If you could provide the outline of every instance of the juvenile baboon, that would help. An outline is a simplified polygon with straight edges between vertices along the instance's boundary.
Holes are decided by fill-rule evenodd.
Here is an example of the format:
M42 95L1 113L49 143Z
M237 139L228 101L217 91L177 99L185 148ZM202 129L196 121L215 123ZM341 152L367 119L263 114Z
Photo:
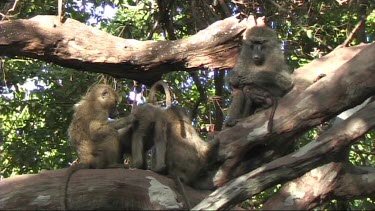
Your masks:
M271 98L272 103L286 94L294 86L291 77L291 71L286 63L282 52L280 48L278 39L275 31L265 26L255 26L245 32L245 36L239 57L236 66L229 74L227 79L230 86L233 90L233 95L232 102L228 111L228 117L225 124L227 126L233 126L239 118L246 117L261 109L270 107L269 103ZM244 86L249 86L246 90L246 95L244 92ZM263 94L262 100L257 100ZM254 90L255 94L251 94Z
M108 85L99 84L92 87L87 93L74 107L74 113L73 118L68 130L68 133L71 143L75 148L78 154L79 162L68 169L64 189L65 193L64 203L64 207L67 208L66 194L69 180L72 174L79 169L88 168L100 169L105 168L122 167L122 157L118 132L119 129L132 123L132 117L123 118L112 122L108 122L108 118L114 118L118 117L119 113L116 106L120 98L113 88Z

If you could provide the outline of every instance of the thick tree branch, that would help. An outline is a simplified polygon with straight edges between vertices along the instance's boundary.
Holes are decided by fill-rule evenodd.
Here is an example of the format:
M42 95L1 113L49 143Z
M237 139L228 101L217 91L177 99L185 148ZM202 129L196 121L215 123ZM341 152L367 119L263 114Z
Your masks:
M151 210L157 209L162 210L171 209L173 210L186 208L183 198L173 180L150 171L139 170L111 169L82 169L73 174L69 182L67 196L69 209L76 210ZM61 209L64 193L64 182L67 172L67 168L55 171L44 171L40 174L22 175L9 178L0 181L0 210L18 210L22 209L29 210L57 210ZM208 195L208 191L196 191L185 185L186 195L193 207L206 196Z
M220 141L219 154L220 159L225 162L221 167L222 172L231 172L235 175L229 176L224 174L219 177L218 184L222 184L235 177L246 172L236 172L235 170L243 166L255 165L253 169L260 166L256 166L256 155L259 155L259 145L274 153L267 158L269 161L286 154L288 150L285 146L291 147L290 142L293 142L292 137L302 133L312 127L320 124L347 109L359 104L369 97L375 94L375 61L372 55L375 55L375 43L369 45L344 64L334 71L327 72L327 76L321 79L303 91L301 87L307 86L297 86L283 98L279 102L274 116L272 134L267 129L270 109L255 114L239 122L236 126L223 130L216 138ZM252 154L255 158L242 165L245 156L251 156Z
M341 124L333 127L328 130L315 141L311 142L294 153L275 160L251 172L239 177L218 189L194 208L194 210L208 210L225 209L254 195L269 187L293 179L322 164L327 163L333 160L337 154L341 153L341 151L349 146L369 130L375 126L375 102L369 104Z
M344 199L357 198L363 196L375 195L375 169L372 168L358 167L353 166L347 163L340 163L332 162L312 170L301 177L284 185L282 189L265 203L263 209L266 210L311 210L323 202L331 200L335 198L346 198Z
M148 84L158 80L163 73L182 70L188 71L200 68L219 69L225 69L232 68L236 61L241 33L246 29L246 21L240 21L235 17L231 17L213 24L207 28L188 38L174 41L141 41L116 37L69 18L63 25L57 25L57 16L37 16L28 20L0 21L0 55L13 56L24 56L38 59L43 61L52 62L58 65L74 69L106 73L116 77L120 77L132 79Z

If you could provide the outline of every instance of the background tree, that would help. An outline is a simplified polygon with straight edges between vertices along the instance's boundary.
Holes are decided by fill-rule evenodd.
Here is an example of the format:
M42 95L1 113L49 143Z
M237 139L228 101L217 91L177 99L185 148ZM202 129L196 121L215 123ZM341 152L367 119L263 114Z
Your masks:
M220 130L225 111L230 102L230 92L224 81L224 76L231 65L218 67L212 66L208 68L203 65L184 66L182 62L162 61L160 67L146 73L119 71L120 68L129 69L137 65L124 64L117 69L95 63L74 65L74 61L63 62L41 55L38 59L25 49L18 50L26 52L17 54L16 46L8 46L4 37L0 39L1 72L2 78L0 84L1 101L0 114L1 121L0 132L0 175L5 178L20 174L37 173L44 169L54 170L66 167L77 157L68 142L66 133L72 114L72 106L91 84L99 80L106 80L116 84L124 99L122 105L123 116L131 110L130 101L126 100L133 87L133 78L148 85L160 77L169 82L174 96L175 102L187 108L194 121L194 126L205 135L207 126L215 125L215 131ZM297 68L332 51L340 45L354 45L364 42L371 43L375 35L375 15L373 11L374 3L370 1L289 1L188 1L124 1L102 1L88 0L80 2L69 0L64 5L65 16L96 27L115 36L128 39L161 41L168 40L178 40L192 36L219 20L223 20L235 14L247 15L251 13L266 17L270 27L276 30L283 41L283 48L292 67ZM57 5L56 1L19 1L7 0L0 2L1 25L10 20L26 19L39 15L57 15ZM374 167L374 134L370 132L350 147L349 161L357 166ZM324 203L309 202L310 206L294 208L312 208L317 206L321 208L374 209L373 198L365 194L360 200L347 201L338 199ZM283 201L280 194L270 198L281 186L276 184L265 191L244 202L241 206L251 208L270 207L272 200ZM293 151L318 138L322 133L322 127L311 127L294 143L289 145L289 151ZM237 49L240 43L240 34L230 42L233 49ZM10 29L0 26L0 37ZM114 9L117 13L112 17L107 17L108 11ZM279 193L292 186L293 182L284 186ZM230 61L235 61L235 54L228 54ZM89 71L91 71L108 73L106 76ZM86 72L68 69L68 67L81 70ZM351 198L345 195L341 198Z

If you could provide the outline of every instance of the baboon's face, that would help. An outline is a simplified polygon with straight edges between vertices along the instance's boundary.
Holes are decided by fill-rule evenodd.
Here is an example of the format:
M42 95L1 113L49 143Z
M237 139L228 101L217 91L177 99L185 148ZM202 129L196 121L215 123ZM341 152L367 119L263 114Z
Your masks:
M272 54L271 53L272 49L276 48L277 46L277 36L275 32L271 29L267 27L254 27L249 30L245 32L245 38L244 47L248 49L249 51L245 52L252 58L248 58L253 61L255 65L259 66L265 64L265 60L268 59L267 56Z
M117 93L109 86L103 86L102 88L98 90L100 92L97 94L98 98L97 97L98 102L103 109L103 110L107 110L109 115L109 118L114 119L118 117L119 116L119 112L117 108L117 105L119 101L119 97Z
M264 51L263 42L265 41L251 41L250 48L252 51L252 59L256 65L262 65L264 62L265 54L264 56Z

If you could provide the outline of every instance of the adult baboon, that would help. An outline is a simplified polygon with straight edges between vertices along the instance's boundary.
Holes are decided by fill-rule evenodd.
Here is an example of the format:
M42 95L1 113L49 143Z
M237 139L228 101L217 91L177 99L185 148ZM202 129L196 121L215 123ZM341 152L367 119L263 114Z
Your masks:
M147 155L147 151L151 149L154 145L155 140L166 140L166 138L155 137L163 134L155 133L155 125L159 125L164 123L164 113L165 109L161 107L156 105L156 93L157 89L161 87L164 91L166 95L166 103L167 107L171 105L171 98L168 86L164 81L158 81L151 87L149 96L148 103L134 107L131 114L134 118L134 122L131 131L131 144L130 142L132 158L132 163L135 168L147 169L147 161L146 159ZM152 163L151 170L158 172L162 172L166 169L165 162L165 157L159 157L155 158L155 153L152 153ZM165 155L165 149L163 149L164 145L155 145L155 152L163 151L163 153L157 153ZM125 145L129 147L129 143Z
M225 124L227 126L233 126L239 118L246 117L262 109L270 107L269 102L274 103L277 99L282 97L294 86L291 77L291 71L286 63L282 52L280 48L278 39L275 31L265 26L255 26L245 32L245 36L239 57L236 66L229 74L227 79L230 86L233 90L233 95L232 102L228 111L228 117ZM249 86L246 90L244 94L244 87ZM252 94L253 91L257 93Z
M175 106L172 106L165 111L169 114L165 115L168 118L166 135L167 139L166 156L166 160L168 175L180 178L182 182L189 185L193 185L197 177L206 169L208 162L214 160L216 141L207 142L202 140L192 125L191 121L186 114L183 108Z
M146 164L145 151L154 146L154 151L152 152L151 165L151 170L160 173L166 173L186 184L192 184L199 175L202 169L206 167L207 161L213 152L215 144L206 142L201 139L191 123L191 121L185 112L184 109L178 106L171 105L167 102L170 106L163 108L149 103L138 106L134 109L132 114L135 120L135 124L132 133L132 155L133 163L144 168ZM154 94L152 87L150 95Z
M68 183L70 178L73 173L79 169L88 168L100 169L105 168L122 167L122 157L118 132L118 129L125 127L133 122L132 116L131 116L110 122L108 122L108 118L114 118L118 117L119 113L116 106L119 100L119 96L111 86L102 84L98 84L89 89L87 93L74 107L74 113L73 118L68 130L69 138L78 153L79 163L70 167L67 173L64 189L64 207L67 208L67 196L66 198Z

